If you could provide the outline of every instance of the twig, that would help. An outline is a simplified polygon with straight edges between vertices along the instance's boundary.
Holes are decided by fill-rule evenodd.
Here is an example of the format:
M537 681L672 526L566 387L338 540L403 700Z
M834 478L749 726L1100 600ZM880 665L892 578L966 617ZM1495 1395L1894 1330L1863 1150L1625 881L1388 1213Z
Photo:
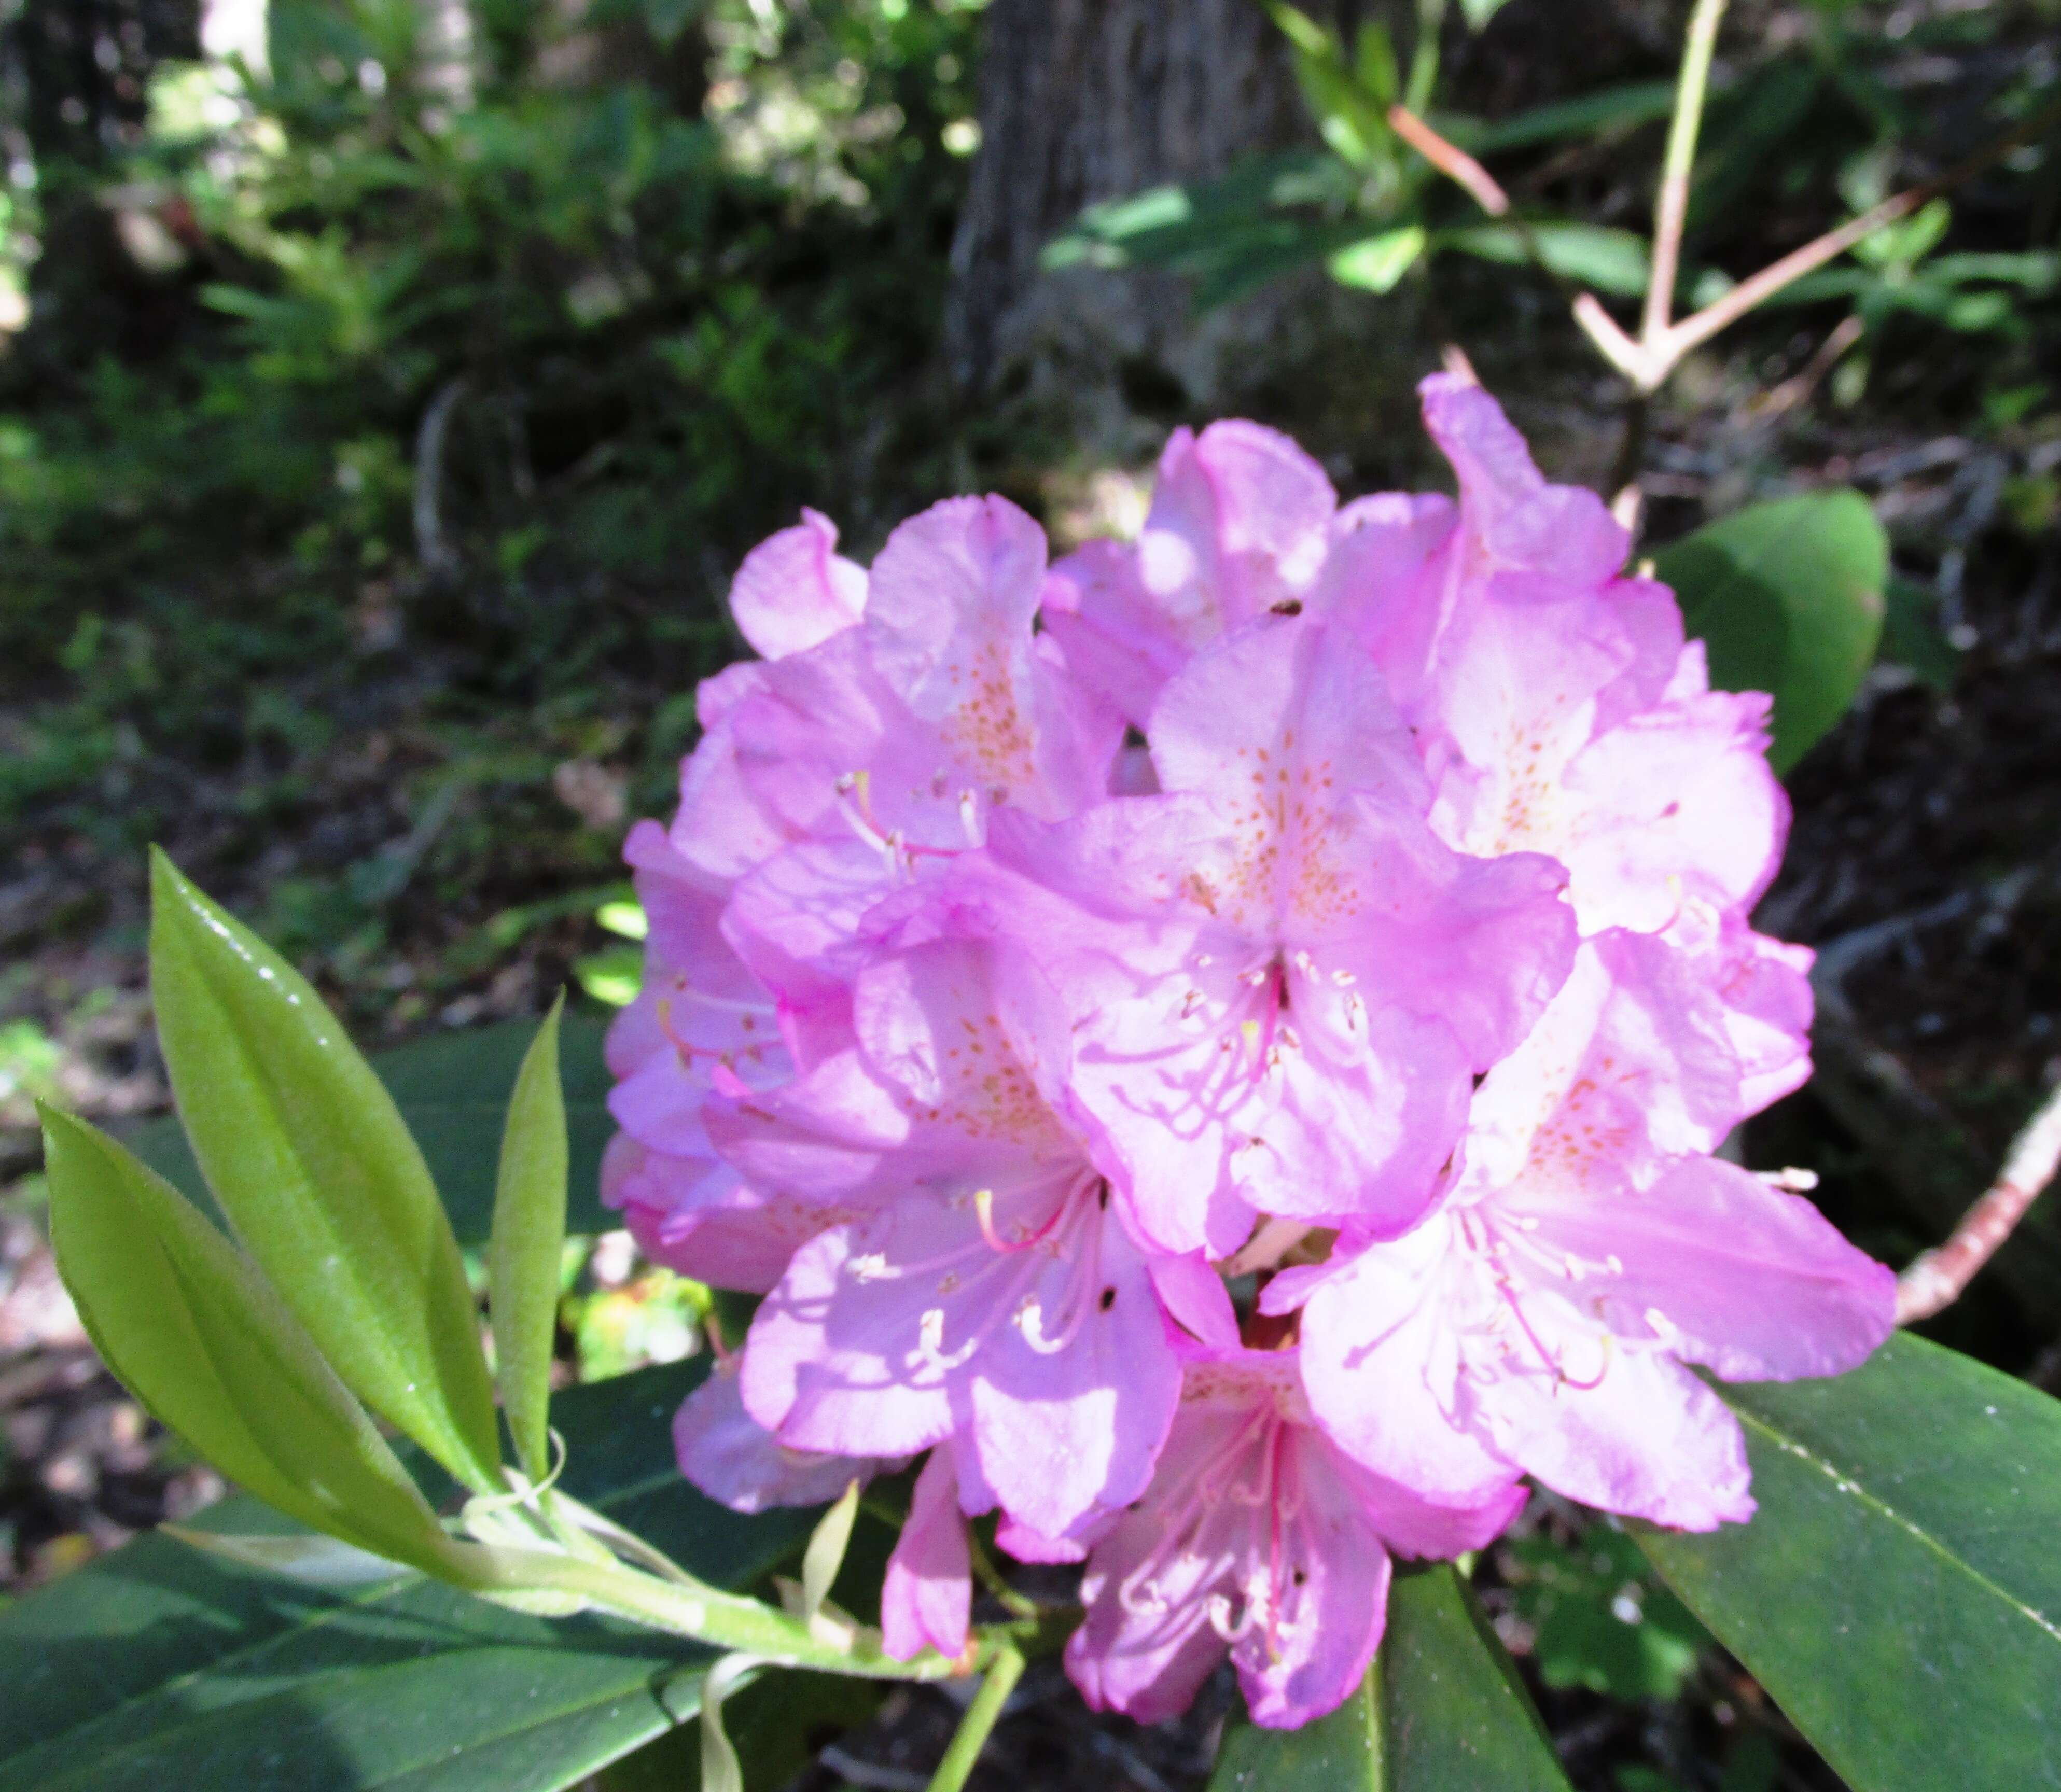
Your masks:
M1391 106L1387 119L1395 132L1442 173L1463 187L1488 216L1500 218L1510 211L1510 202L1506 193L1478 161L1443 137L1413 112L1399 104Z
M1005 1643L996 1652L979 1690L965 1714L930 1782L929 1792L961 1792L1026 1665L1026 1656L1014 1646Z
M1591 293L1583 292L1574 302L1573 315L1602 354L1638 388L1648 393L1656 390L1687 354L1782 289L1991 166L2061 117L2061 102L2056 102L1995 139L1991 144L1938 177L1900 193L1789 254L1734 286L1714 302L1646 342L1635 341L1619 326Z
M1807 400L1830 370L1864 334L1865 325L1858 314L1851 314L1832 330L1801 370L1762 396L1748 408L1751 415L1763 421L1775 418Z
M1686 218L1695 151L1707 94L1716 34L1727 0L1698 0L1689 26L1667 145L1655 212L1655 226L1641 331L1642 343L1650 347L1662 338L1668 329Z
M2031 1204L2061 1167L2061 1086L2056 1086L2014 1142L1997 1181L1971 1208L1945 1246L1920 1254L1898 1278L1896 1322L1903 1326L1933 1316L1954 1301L2010 1235Z

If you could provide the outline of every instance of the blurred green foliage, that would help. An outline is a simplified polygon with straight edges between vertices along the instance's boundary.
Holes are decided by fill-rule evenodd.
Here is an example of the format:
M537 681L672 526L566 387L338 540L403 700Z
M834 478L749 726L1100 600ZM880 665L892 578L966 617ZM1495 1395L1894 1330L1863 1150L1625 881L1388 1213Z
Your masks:
M1650 193L1674 93L1671 79L1625 81L1490 121L1443 103L1441 47L1452 62L1447 0L1419 0L1407 74L1389 26L1375 18L1347 34L1280 0L1265 2L1291 46L1303 94L1325 146L1252 160L1216 180L1158 188L1092 206L1047 250L1046 265L1162 267L1191 276L1199 309L1227 302L1285 274L1320 262L1338 283L1382 296L1451 254L1529 269L1542 284L1634 299L1647 283L1644 238L1598 215L1597 188L1638 169L1633 186ZM1829 228L2052 103L2055 83L2051 55L2023 53L2027 33L2041 30L2037 7L1976 6L1891 17L1854 0L1827 0L1787 14L1784 30L1741 34L1721 64L1691 181L1683 300L1706 305L1731 285L1727 261L1764 259L1771 207ZM1974 230L1955 234L1955 212L1943 199L1862 241L1848 259L1789 287L1775 302L1791 306L1847 302L1860 326L1831 390L1839 403L1856 402L1886 342L1908 350L1928 328L1981 338L1993 366L1984 390L2016 418L2053 396L2038 372L2028 317L2061 295L2061 250L1995 246L1999 208L1991 194ZM1494 172L1511 204L1496 221L1405 141L1389 121L1399 102ZM1926 94L1946 57L1991 67L1972 108L1956 106L1956 146L1913 166L1910 158L1938 123ZM2018 158L2015 213L2036 239L2053 235L2052 146ZM1471 0L1458 10L1467 32L1479 32L1499 7ZM1847 210L1813 218L1819 195L1836 194Z
M0 818L150 751L153 734L214 729L262 678L363 647L370 620L338 598L391 573L464 574L463 630L494 634L500 675L546 690L570 685L620 639L562 587L578 574L699 595L742 546L806 502L835 504L857 454L895 447L882 395L906 388L930 347L964 164L979 0L835 0L802 12L725 0L594 0L584 9L472 0L472 51L456 78L425 51L414 0L271 0L268 70L162 63L141 147L98 178L133 265L126 302L152 319L148 350L126 353L70 299L95 270L47 255L31 278L35 315L0 367L0 548L10 571L0 624L0 681L47 691L54 664L73 696L30 722L0 776ZM225 750L310 724L285 714L231 727ZM712 604L674 632L718 638Z

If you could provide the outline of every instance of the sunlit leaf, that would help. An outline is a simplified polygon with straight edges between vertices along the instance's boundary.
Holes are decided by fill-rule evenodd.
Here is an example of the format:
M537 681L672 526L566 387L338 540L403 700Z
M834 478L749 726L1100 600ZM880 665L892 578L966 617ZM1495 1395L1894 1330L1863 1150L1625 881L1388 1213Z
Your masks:
M1767 690L1775 698L1771 762L1784 772L1847 711L1873 661L1882 630L1888 557L1887 540L1864 498L1850 490L1774 500L1735 512L1663 549L1656 557L1658 576L1677 593L1688 634L1707 642L1713 686L1728 690Z
M1427 238L1423 227L1412 225L1383 233L1338 251L1328 258L1327 266L1333 278L1343 284L1380 294L1390 292L1423 252Z
M518 1075L502 1142L494 1224L488 1256L490 1300L501 1402L522 1466L534 1483L546 1478L551 1467L548 1427L550 1374L556 1329L565 1222L568 1150L566 1123L558 1072L558 1037L562 996L546 1016Z
M239 1236L346 1384L476 1490L498 1490L499 1456L490 1385L458 1246L420 1151L386 1090L313 989L285 960L198 890L159 853L152 867L151 988L158 1030L179 1113L207 1183Z
M102 1358L150 1410L222 1471L282 1512L361 1549L421 1566L435 1561L444 1540L433 1513L360 1407L270 1286L226 1238L154 1174L87 1123L50 1110L44 1119L53 1242L66 1285Z
M1855 1792L1951 1792L2061 1785L2061 1404L2019 1381L1905 1334L1897 1335L1860 1370L1835 1379L1725 1386L1721 1391L1744 1426L1759 1512L1751 1522L1697 1536L1639 1530L1641 1545L1671 1587L1747 1667Z
M1439 234L1435 243L1503 265L1527 265L1535 261L1567 280L1619 296L1639 296L1646 290L1649 264L1646 240L1631 231L1574 222L1543 221L1522 226L1504 223L1477 226Z
M534 1037L529 1022L508 1022L442 1034L372 1055L369 1060L422 1150L462 1245L484 1245L490 1235L496 1190L497 1152L515 1078ZM574 1013L562 1022L559 1049L570 1147L568 1229L580 1235L612 1229L622 1222L598 1204L598 1174L601 1154L614 1127L604 1104L611 1082L602 1055L605 1023L588 1014ZM199 1204L210 1202L178 1121L168 1117L139 1126L125 1139L137 1154Z

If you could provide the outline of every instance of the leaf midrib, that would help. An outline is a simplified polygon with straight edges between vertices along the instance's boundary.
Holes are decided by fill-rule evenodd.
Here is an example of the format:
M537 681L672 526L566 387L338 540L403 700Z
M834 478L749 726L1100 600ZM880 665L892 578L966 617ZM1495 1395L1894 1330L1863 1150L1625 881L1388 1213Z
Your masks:
M2061 1628L2015 1596L1918 1522L1907 1516L1831 1461L1755 1414L1736 1406L1732 1408L1743 1425L1759 1434L1787 1453L1799 1458L1832 1481L1838 1492L1858 1498L1879 1514L1899 1527L1966 1578L2023 1618L2050 1642L2061 1645Z

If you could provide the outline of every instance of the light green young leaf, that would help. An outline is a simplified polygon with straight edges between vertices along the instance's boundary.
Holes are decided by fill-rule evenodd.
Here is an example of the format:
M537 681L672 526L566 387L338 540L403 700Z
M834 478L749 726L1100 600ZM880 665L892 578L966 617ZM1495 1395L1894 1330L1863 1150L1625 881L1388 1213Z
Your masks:
M810 1621L820 1612L844 1560L858 1513L861 1487L854 1478L842 1497L829 1509L814 1531L804 1555L802 1571L803 1620Z
M1887 539L1864 498L1850 490L1775 500L1735 512L1666 547L1655 557L1658 577L1676 591L1687 633L1707 642L1711 682L1720 690L1769 691L1774 698L1772 764L1783 774L1847 711L1874 660L1883 626L1888 565Z
M1277 29L1303 54L1320 56L1329 53L1335 54L1335 40L1325 29L1303 11L1283 0L1262 0Z
M1422 226L1411 225L1395 229L1354 243L1333 254L1326 265L1333 278L1340 283L1378 294L1389 293L1422 254L1428 238Z
M170 1186L91 1126L51 1110L43 1114L54 1244L64 1280L102 1356L146 1407L228 1476L293 1518L359 1549L420 1567L436 1563L448 1546L434 1514L366 1416L259 1273Z
M271 1535L226 1534L168 1524L160 1527L164 1532L195 1549L221 1556L242 1566L279 1575L314 1586L342 1590L386 1584L408 1571L405 1567L334 1538L303 1534Z
M569 1150L566 1114L559 1075L558 1042L562 994L548 1013L523 1062L510 1100L502 1149L494 1222L488 1255L490 1311L501 1400L520 1463L534 1483L546 1481L551 1470L549 1429L550 1380L560 1286L560 1265L564 1241Z
M1507 0L1462 0L1462 13L1470 31L1478 33L1483 30L1502 9Z
M1370 22L1361 24L1355 45L1355 71L1360 86L1375 103L1384 108L1395 103L1400 94L1401 77L1389 31L1379 22Z
M1759 1511L1751 1522L1698 1535L1637 1529L1640 1545L1670 1586L1741 1662L1855 1792L1950 1792L2061 1785L2061 1403L2021 1382L1907 1334L1898 1334L1859 1370L1831 1379L1726 1386L1719 1390L1743 1425Z
M498 1451L490 1386L458 1249L422 1156L386 1090L312 988L284 960L192 886L162 854L153 854L150 969L157 1023L178 1109L203 1174L231 1225L345 1383L475 1491L499 1490Z
M745 1792L741 1763L722 1722L724 1700L754 1678L763 1664L751 1656L732 1654L722 1658L707 1671L701 1688L701 1792Z

